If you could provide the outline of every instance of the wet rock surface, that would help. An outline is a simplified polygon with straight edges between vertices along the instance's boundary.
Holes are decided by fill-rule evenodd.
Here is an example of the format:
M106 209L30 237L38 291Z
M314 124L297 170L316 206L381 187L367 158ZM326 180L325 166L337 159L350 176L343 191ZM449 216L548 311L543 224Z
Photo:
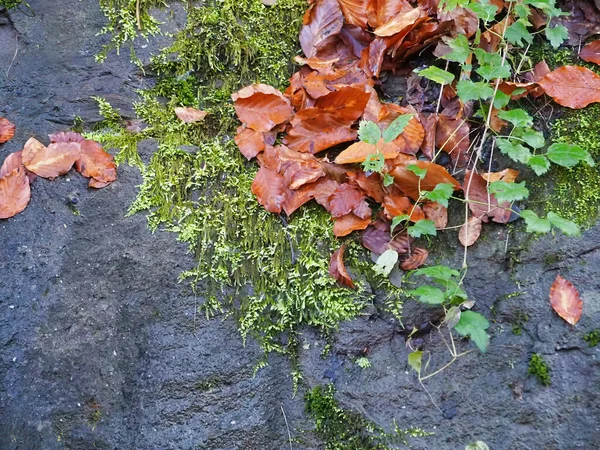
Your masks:
M292 448L320 449L324 446L304 431L312 426L303 412L302 394L305 388L333 381L341 407L353 409L385 428L417 426L435 435L411 441L410 449L456 450L477 439L487 442L492 450L568 450L597 448L600 444L600 365L598 348L589 348L581 337L600 324L600 226L588 230L581 239L547 236L523 247L505 228L490 226L485 239L471 249L467 290L477 301L477 309L492 320L490 349L484 356L474 351L424 383L436 407L408 368L405 333L373 307L357 320L342 326L328 357L321 356L324 343L311 329L302 334L301 364L305 384L294 398L288 360L272 354L269 366L252 376L261 351L251 341L244 348L232 319L207 320L193 313L200 301L185 284L176 282L181 271L195 264L173 233L148 232L144 215L125 216L141 180L138 170L121 165L117 182L99 191L87 189L87 181L74 172L53 181L38 179L32 186L32 201L24 213L0 223L0 449L289 449L288 430L303 442ZM100 119L93 96L102 96L130 117L136 90L146 83L123 53L98 66L93 57L107 38L95 36L105 21L95 0L30 0L31 10L0 12L0 114L17 123L17 137L0 148L0 159L17 150L32 135L44 141L47 134L69 128L77 115L89 126ZM584 300L584 317L573 329L550 311L548 289L558 271L578 287ZM551 367L552 386L544 387L526 373L531 354L540 353ZM443 343L435 330L422 336L434 367L442 367L449 360ZM409 302L405 306L405 325L418 325L436 312ZM354 361L363 355L373 366L362 370ZM140 150L146 161L153 148L151 142ZM462 341L457 344L462 351L474 347Z

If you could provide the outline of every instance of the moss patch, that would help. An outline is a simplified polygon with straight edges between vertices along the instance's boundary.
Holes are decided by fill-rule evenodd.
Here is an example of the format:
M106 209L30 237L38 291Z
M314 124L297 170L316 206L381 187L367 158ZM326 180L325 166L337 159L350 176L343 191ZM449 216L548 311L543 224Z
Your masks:
M591 332L584 335L583 339L587 342L589 347L596 347L600 342L600 329L596 329Z
M542 385L547 386L551 385L550 371L549 367L546 362L541 355L537 354L533 354L530 360L528 370L528 374L535 376Z
M0 0L0 7L5 7L3 8L9 9L13 8L21 4L22 2L22 0Z

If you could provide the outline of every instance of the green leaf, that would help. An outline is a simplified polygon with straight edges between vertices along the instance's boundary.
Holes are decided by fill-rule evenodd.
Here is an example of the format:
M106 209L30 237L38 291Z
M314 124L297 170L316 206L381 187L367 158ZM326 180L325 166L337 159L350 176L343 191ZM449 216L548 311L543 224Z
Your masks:
M408 363L412 369L413 368L418 374L420 374L422 366L422 358L423 352L421 351L412 351L408 356Z
M454 185L447 183L439 183L432 192L422 191L421 193L423 196L425 198L432 201L437 202L447 208L449 199L452 195L454 191Z
M499 52L488 52L483 49L479 48L475 48L473 51L476 57L479 64L482 65L487 65L502 66L502 57Z
M376 264L373 268L376 273L386 276L388 276L394 267L398 260L398 252L392 249L388 249L382 254L378 258Z
M359 125L358 134L359 139L363 142L375 145L378 143L381 137L381 131L378 126L374 122L368 121L361 121Z
M549 220L541 218L534 212L530 210L524 210L520 212L520 217L524 220L527 226L526 231L533 233L548 233L551 229L551 224Z
M493 21L497 13L497 9L496 6L489 4L489 0L481 0L478 2L471 2L468 7L471 10L476 13L477 17L482 20L486 23Z
M422 179L426 176L427 170L426 168L421 168L415 164L411 164L406 167L406 169L412 172L421 179Z
M519 3L517 3L514 7L515 15L516 13L517 17L526 19L530 16L531 12L529 7L523 4Z
M419 302L423 303L435 305L443 304L445 299L444 293L438 288L431 286L426 285L416 288L418 289L411 290L407 292L410 295L417 297Z
M547 218L551 224L557 228L567 236L580 236L580 230L578 226L573 222L565 219L553 212L549 212L547 215Z
M533 125L533 119L525 110L521 109L515 109L507 111L501 111L498 113L498 117L503 120L510 122L514 127L529 127Z
M532 156L531 151L527 148L520 144L515 144L510 141L506 139L498 139L496 142L502 153L508 156L513 160L522 163L527 164L529 160Z
M452 73L434 66L430 66L425 69L421 70L414 70L420 76L435 82L439 84L450 84L454 81L455 77Z
M489 340L489 335L484 331L489 328L489 323L483 315L472 311L463 311L459 321L454 328L461 336L469 336L483 354L486 351Z
M383 138L385 142L390 142L396 139L404 130L412 118L414 114L405 114L401 115L394 120L383 133Z
M554 143L548 148L546 156L554 163L564 167L573 167L581 161L585 161L589 165L593 167L594 163L588 151L578 146L565 143Z
M488 190L497 199L499 203L510 202L526 199L529 195L529 192L525 185L525 181L518 183L509 183L500 180L490 183Z
M490 450L489 447L485 442L481 441L477 441L475 442L470 444L465 447L465 450Z
M540 176L547 172L550 167L550 163L546 156L542 155L534 155L529 159L528 164L537 175Z
M390 175L388 173L384 173L386 174L383 174L383 186L386 187L391 186L393 183L394 185L394 178Z
M523 40L524 41L530 44L533 43L533 35L526 29L530 24L524 19L519 19L518 21L509 26L506 30L505 37L507 41L514 45L524 46Z
M474 82L470 80L460 80L457 84L456 88L459 98L464 102L472 100L486 100L492 97L494 92L493 88L486 82Z
M364 162L361 164L364 171L368 173L373 172L380 172L384 167L385 159L383 154L378 153L376 154L372 154L368 155Z
M486 81L490 81L498 78L503 79L511 77L511 71L509 65L482 65L475 70L479 75L483 77Z
M552 28L551 29L548 25L545 29L545 34L550 43L555 50L568 38L568 29L562 25L558 25Z
M542 148L545 144L545 139L543 133L539 132L527 127L523 128L515 128L512 135L521 139L527 143L531 148L537 149Z
M405 214L393 217L392 222L390 228L390 232L393 233L394 229L401 223L409 219L409 216L406 214Z
M419 269L413 272L413 275L420 275L439 280L446 282L455 277L459 277L460 273L456 270L450 268L446 266L438 265Z
M499 110L503 108L508 105L511 99L511 96L506 94L499 90L497 90L495 95L493 105L494 103L494 108L499 109Z
M463 64L466 62L471 52L469 45L469 42L465 35L462 34L453 39L445 39L445 43L453 50L451 52L441 57L447 60Z
M409 226L407 229L408 234L413 237L418 238L424 235L436 235L437 231L434 221L422 219L416 222L413 226Z

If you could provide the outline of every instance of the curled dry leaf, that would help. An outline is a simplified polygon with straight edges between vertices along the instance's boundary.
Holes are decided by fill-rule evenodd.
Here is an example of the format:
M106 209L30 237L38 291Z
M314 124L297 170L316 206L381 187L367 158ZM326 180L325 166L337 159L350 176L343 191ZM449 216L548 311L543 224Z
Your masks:
M381 138L377 146L375 145L360 141L351 145L336 157L335 162L337 164L341 164L360 163L365 161L369 155L379 153L383 155L385 159L394 159L398 154L398 148L395 143L392 142L386 143Z
M285 190L283 182L283 176L271 169L265 167L261 167L252 183L251 191L257 198L260 204L268 211L274 213L281 213L285 199Z
M34 181L37 176L36 174L26 169L22 162L22 151L18 151L11 154L6 158L3 164L0 168L0 179L17 168L22 168L25 172L28 178L30 183Z
M550 292L550 299L551 305L556 313L571 325L575 325L579 320L582 314L582 308L583 304L578 291L571 282L565 279L558 273L551 287Z
M338 0L340 6L347 24L354 25L364 29L368 28L367 27L367 8L368 0Z
M448 213L446 207L436 202L428 202L421 206L426 219L434 222L436 229L441 230L447 226L448 222Z
M329 198L330 206L329 211L333 217L340 217L352 212L361 205L365 198L365 195L359 190L349 184L341 184Z
M59 132L49 135L51 143L66 142L81 142L86 139L80 134L72 131L66 132Z
M9 173L0 178L0 219L6 219L12 217L25 209L29 202L30 198L30 187L28 179L23 168L15 168Z
M362 245L376 254L379 255L390 249L394 250L400 254L407 254L414 239L405 232L399 233L392 239L390 235L390 222L379 219L364 230L361 237Z
M66 174L80 157L80 144L76 142L60 142L52 143L46 147L34 138L30 138L25 145L23 150L22 157L23 164L27 169L44 178L54 178L60 175Z
M305 23L300 32L300 45L306 57L313 57L330 45L335 45L335 38L340 32L344 23L344 18L338 0L317 0L309 11L305 17Z
M345 250L345 243L340 248L333 253L330 260L329 273L342 285L350 288L355 289L355 286L351 277L348 273L343 259Z
M265 149L264 133L256 131L250 128L245 128L242 126L238 128L238 132L235 137L235 141L241 153L249 160L255 157Z
M498 172L491 172L485 173L481 175L483 179L490 183L497 181L504 181L508 183L514 182L519 175L519 171L512 169L508 168Z
M16 128L14 124L7 119L0 116L0 144L4 143L10 140L14 137Z
M84 176L94 179L94 184L90 179L90 187L97 187L101 184L105 186L116 180L116 165L111 154L103 150L99 143L89 140L85 140L79 143L80 149L80 157L75 163L75 169Z
M480 235L482 228L482 221L480 218L472 216L468 220L460 229L459 234L459 240L463 246L468 247L472 245L476 242Z
M414 28L415 23L420 18L424 11L419 7L416 8L407 10L403 13L397 14L386 23L378 27L374 30L374 34L381 37L388 37L400 33L408 28L410 29Z
M512 212L510 208L510 203L506 202L499 204L495 197L488 192L488 184L482 176L472 171L467 171L463 183L463 189L465 193L465 198L472 201L468 203L469 207L473 216L487 223L490 217L495 223L507 223L510 219Z
M435 137L436 146L441 150L446 152L453 156L453 160L459 159L458 155L466 153L470 146L470 141L469 136L470 128L466 119L453 119L443 114L438 115Z
M292 122L292 127L283 142L292 149L303 152L317 153L330 148L338 144L355 140L357 137L357 132L351 129L349 124L341 120L333 113L323 112L317 108L308 108L297 113Z
M416 222L425 218L424 214L420 206L413 204L411 200L407 197L402 195L397 191L390 193L385 196L383 203L385 213L388 218L392 219L397 216L406 215L410 214L409 221Z
M179 119L185 123L194 123L198 122L203 121L208 113L205 111L199 110L195 108L187 107L176 107L174 111L176 115Z
M543 88L547 95L553 98L559 105L575 109L580 109L592 103L600 102L600 77L590 70L580 66L563 66L551 72L541 79L538 84Z
M426 249L415 247L409 256L401 262L400 267L402 270L407 271L414 270L422 266L426 262L429 253Z
M233 94L232 97L238 118L250 128L262 132L268 132L276 126L289 120L293 116L293 111L289 101L280 91L270 86L263 84L255 84L246 87Z
M363 230L369 226L372 220L371 217L363 218L358 217L355 213L350 213L343 216L334 219L333 233L337 237L341 237L345 236L349 234L353 231L359 230Z
M583 60L587 62L591 62L596 64L600 64L600 40L596 40L589 43L583 47L578 56Z
M426 161L414 161L414 164L420 169L426 169L426 174L422 180L411 171L406 168L409 164L398 166L390 173L394 178L397 185L405 194L415 200L419 199L420 195L419 186L421 191L433 191L436 186L441 183L453 184L455 190L460 189L460 183L450 175L444 167L434 163Z

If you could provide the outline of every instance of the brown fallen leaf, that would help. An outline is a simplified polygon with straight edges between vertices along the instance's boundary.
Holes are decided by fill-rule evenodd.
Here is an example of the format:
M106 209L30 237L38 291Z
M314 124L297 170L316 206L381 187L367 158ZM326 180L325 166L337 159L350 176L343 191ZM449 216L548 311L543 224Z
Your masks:
M86 139L79 133L68 131L66 132L60 132L54 133L49 136L51 143L66 142L81 142Z
M476 242L480 235L482 228L482 221L479 217L472 216L468 220L460 229L459 234L459 240L463 246L468 247L472 245Z
M376 145L360 141L351 145L337 156L334 162L337 164L341 164L360 163L365 161L369 155L379 153L383 155L385 159L393 159L399 154L398 147L392 142L387 143L381 138L376 147Z
M344 16L337 0L317 0L309 11L305 17L304 25L300 32L300 45L306 57L310 58L316 56L320 51L325 50L328 46L335 45L335 40L340 32L344 23Z
M575 325L579 320L582 314L582 308L583 304L578 291L571 282L565 279L558 273L551 287L550 292L550 299L551 305L556 313L571 325Z
M351 277L348 273L343 259L346 245L344 243L340 248L333 253L330 259L329 271L330 275L334 277L342 286L348 287L354 289L356 288Z
M347 24L354 25L364 29L368 28L367 27L367 5L369 2L369 0L338 0L340 6Z
M31 193L28 179L23 169L19 168L15 168L9 173L0 178L0 219L7 219L23 211L29 203Z
M419 7L409 10L407 10L403 13L397 14L388 22L378 27L374 30L374 34L381 37L389 37L401 32L409 27L414 27L415 22L420 18L424 11Z
M195 108L187 107L176 107L174 110L176 115L179 119L185 123L194 123L198 122L203 121L208 113L205 111L199 110Z
M270 86L263 84L255 84L246 87L233 94L232 98L237 115L241 122L245 123L248 127L261 132L268 132L277 125L288 121L293 115L293 110L289 100L278 90Z
M538 83L551 98L560 105L574 109L580 109L592 103L600 102L600 77L590 70L580 66L563 66L551 72L541 79Z
M429 253L426 249L415 247L410 254L405 260L401 262L400 267L402 270L407 271L414 270L422 266L426 262Z
M84 176L97 180L93 183L89 183L91 187L96 187L100 184L108 184L116 180L117 175L116 170L117 167L111 154L103 150L100 144L91 140L85 140L79 143L80 149L80 157L75 163L75 169Z
M285 199L285 190L283 180L283 176L271 169L265 167L261 167L252 183L251 189L252 193L256 196L259 203L268 211L274 213L281 213Z
M448 222L448 215L447 208L440 204L436 202L428 202L422 205L422 209L426 219L434 222L436 229L441 230L447 226Z
M396 234L392 240L390 234L390 222L378 219L364 230L361 236L361 241L363 246L378 255L383 254L386 250L391 249L396 251L400 254L407 254L414 239L405 232Z
M420 195L420 191L433 191L438 184L443 183L453 184L455 190L460 189L460 183L450 175L445 168L437 164L426 161L415 161L413 164L419 168L428 170L422 180L411 171L406 168L409 164L398 166L390 173L394 178L397 185L404 193L415 201L419 199Z
M22 168L25 172L28 178L30 183L34 181L37 176L36 174L26 169L22 162L22 150L8 155L3 164L0 168L0 179L17 168Z
M600 64L600 39L591 42L585 45L581 50L579 54L580 58L587 62L591 62L596 64Z
M7 119L0 116L0 144L4 143L10 140L14 137L16 128L14 124Z
M352 212L359 207L365 198L364 193L349 184L341 184L329 198L330 206L329 211L334 218L340 217Z
M334 219L333 233L337 237L341 237L345 236L349 234L353 231L359 230L363 230L369 226L372 221L371 217L361 218L351 212L351 213L345 215Z
M60 175L66 174L80 157L80 144L76 142L61 142L51 143L47 148L34 138L30 138L25 145L23 150L22 157L23 164L27 169L44 178L54 178Z
M265 149L264 133L256 131L250 128L244 128L244 126L240 126L235 137L235 141L241 153L249 160L255 157Z
M508 168L498 172L491 172L485 173L481 175L483 179L490 183L497 181L504 181L508 183L514 182L519 175L519 171L512 169Z

